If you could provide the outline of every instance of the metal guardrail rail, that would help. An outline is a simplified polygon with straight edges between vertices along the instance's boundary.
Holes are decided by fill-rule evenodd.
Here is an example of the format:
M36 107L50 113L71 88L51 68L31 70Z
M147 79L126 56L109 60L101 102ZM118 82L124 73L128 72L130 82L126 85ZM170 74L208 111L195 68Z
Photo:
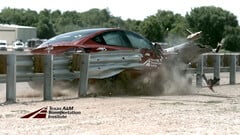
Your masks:
M108 52L103 52L87 54L85 53L77 54L73 54L77 57L73 60L73 55L68 56L64 55L42 55L37 65L35 65L37 60L36 55L28 54L24 54L20 53L16 54L6 53L6 61L7 70L6 74L0 74L0 83L6 83L6 102L16 102L16 82L26 82L38 80L42 80L44 83L44 100L52 100L52 96L53 80L68 80L79 79L79 96L86 95L88 82L88 78L99 78L97 79L105 78L116 75L126 69L132 68L136 69L140 69L144 65L140 63L142 55L139 51L110 51ZM35 69L41 67L41 64L43 67L43 72L41 72L42 69ZM75 60L75 67L77 68L72 67Z
M202 55L199 58L196 69L195 68L196 78L196 84L198 87L202 87L202 74L207 73L213 73L213 77L220 78L220 72L229 72L229 84L236 84L236 72L239 72L240 70L240 53L206 53Z
M10 60L6 63L14 62L14 66L16 66L16 82L25 82L43 79L43 71L37 71L33 68L39 68L40 65L44 67L43 61L46 60L52 59L53 63L53 80L72 80L79 77L80 72L79 68L80 64L79 60L85 54L73 54L75 55L79 55L75 60L75 66L79 66L77 68L73 69L72 65L73 61L73 56L59 55L53 55L53 58L45 58L43 54L39 59L45 59L40 61L38 65L33 64L37 61L33 54L5 54L8 60L12 56L16 57L16 60ZM113 76L121 72L127 68L132 68L139 69L144 65L140 63L142 55L136 51L111 51L105 52L93 53L89 54L89 66L88 70L89 74L89 78L95 78L99 79L108 77ZM0 83L6 83L7 74L0 74Z
M61 55L43 55L39 58L44 60L36 64L37 59L35 55L26 53L12 53L0 54L6 56L6 63L7 70L6 74L0 74L0 83L6 83L6 102L16 102L16 82L26 82L38 80L42 80L44 83L44 100L52 100L53 80L68 80L79 79L79 90L78 95L81 96L86 95L88 84L88 78L96 78L100 79L110 77L115 75L121 72L126 69L133 68L139 70L143 69L144 65L140 62L142 57L141 53L137 51L108 51L104 52L85 54L85 53L70 55L71 56ZM236 84L236 72L240 70L239 62L240 54L238 53L228 53L224 54L218 53L211 53L207 54L200 55L196 68L190 68L186 71L196 74L196 85L201 88L202 84L202 73L213 73L215 77L220 78L220 72L229 72L230 76L229 84ZM35 69L42 65L42 69ZM226 63L226 58L228 59Z

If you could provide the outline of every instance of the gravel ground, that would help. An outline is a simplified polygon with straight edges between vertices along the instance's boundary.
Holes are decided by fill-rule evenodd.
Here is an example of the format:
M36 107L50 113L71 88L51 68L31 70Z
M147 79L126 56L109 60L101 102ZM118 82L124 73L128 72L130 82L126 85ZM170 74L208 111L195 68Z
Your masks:
M196 93L191 95L179 95L157 96L135 96L101 97L73 98L73 96L67 97L60 97L56 98L52 101L43 101L36 93L29 97L19 96L16 104L4 104L5 99L3 90L1 92L0 103L2 103L0 106L0 134L39 134L84 134L88 135L101 134L153 134L213 134L221 135L230 134L240 134L240 84L235 85L222 85L215 87L216 93L213 93L206 87L195 89ZM65 107L72 106L74 111L82 112L81 114L67 115L67 118L47 118L41 119L31 118L21 119L22 116L46 106L49 107ZM18 89L31 89L26 85L18 84ZM0 89L4 89L5 86L2 83Z

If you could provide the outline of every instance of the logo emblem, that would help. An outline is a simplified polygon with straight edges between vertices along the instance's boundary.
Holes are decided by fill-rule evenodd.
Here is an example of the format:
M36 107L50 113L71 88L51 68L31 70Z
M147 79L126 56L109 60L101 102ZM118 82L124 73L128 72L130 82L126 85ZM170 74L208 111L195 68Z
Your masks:
M48 108L49 107L44 107L42 108L37 110L26 115L21 117L22 118L47 118Z

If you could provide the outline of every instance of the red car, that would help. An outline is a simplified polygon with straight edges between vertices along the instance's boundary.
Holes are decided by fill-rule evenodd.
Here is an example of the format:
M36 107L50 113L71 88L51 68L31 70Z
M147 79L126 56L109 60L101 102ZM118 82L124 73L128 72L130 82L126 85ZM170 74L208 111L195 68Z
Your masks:
M212 50L209 48L205 48L199 45L191 43L201 37L200 36L201 32L192 33L186 38L186 42L178 45L163 49L160 44L151 42L142 36L134 32L126 30L115 28L96 28L94 29L85 29L62 34L57 36L50 39L31 51L32 53L39 54L56 54L69 53L71 54L75 52L80 52L91 53L103 51L126 50L139 50L142 55L141 61L144 65L157 67L156 66L160 65L163 60L169 60L169 54L177 54L177 58L182 57L186 63L190 62L200 54L204 52L208 52ZM108 72L103 72L101 69L98 73L106 73L102 77L98 74L98 77L103 78L115 75L116 74L122 71L122 67L115 67L119 72L116 72L116 70L110 70L114 73ZM122 80L126 81L128 79L124 78ZM109 66L108 69L113 67ZM131 76L134 72L131 72ZM175 57L173 60L176 61ZM98 71L97 69L94 73ZM116 83L110 83L115 84Z
M187 42L168 48L162 49L160 45L155 43L154 44L142 36L134 32L126 30L115 28L97 28L93 29L85 29L61 34L50 39L39 46L35 49L32 50L32 53L43 54L60 54L65 53L84 52L88 53L93 52L105 51L122 50L130 50L139 49L143 55L143 59L142 57L143 62L149 60L149 58L154 59L161 59L170 53L174 53L183 54L185 58L192 58L197 56L206 50L196 45L192 44L192 42L200 37L201 32L197 32L199 34L191 33L192 38L187 40ZM208 47L207 51L210 51ZM192 60L188 60L189 63Z
M124 50L129 50L140 49L141 53L145 56L153 58L157 58L158 57L154 50L155 50L155 46L148 40L142 36L134 32L129 31L116 28L96 28L94 29L86 29L62 34L52 38L42 44L35 49L32 50L32 53L43 54L60 54L65 53L82 52L86 52L86 53L103 51Z
M100 51L105 50L109 51L114 50L128 50L136 48L141 48L152 49L153 47L152 43L143 37L133 32L125 30L123 30L115 28L98 28L94 29L87 29L76 31L71 32L59 35L50 39L32 51L34 53L49 53L54 54L65 53L71 51L97 52Z

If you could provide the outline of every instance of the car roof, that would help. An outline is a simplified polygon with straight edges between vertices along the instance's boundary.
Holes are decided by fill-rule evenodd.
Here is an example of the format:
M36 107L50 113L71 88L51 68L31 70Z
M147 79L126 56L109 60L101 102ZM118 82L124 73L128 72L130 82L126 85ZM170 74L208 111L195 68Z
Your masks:
M1 43L7 43L7 41L5 40L0 40Z
M111 30L121 30L117 28L91 28L89 29L83 29L69 32L57 35L58 36L53 37L47 41L40 45L42 46L39 47L44 46L45 46L49 44L49 43L51 44L55 42L54 40L57 39L61 39L61 40L65 38L65 37L69 38L67 37L71 37L69 41L74 41L72 40L76 39L86 36L84 35L89 35L100 32ZM72 36L69 36L70 35ZM71 39L72 38L74 39Z
M76 32L81 32L79 31L84 32L89 32L93 33L101 31L112 30L120 30L120 28L91 28L87 29L83 29L70 32L64 33L63 34L71 33Z

